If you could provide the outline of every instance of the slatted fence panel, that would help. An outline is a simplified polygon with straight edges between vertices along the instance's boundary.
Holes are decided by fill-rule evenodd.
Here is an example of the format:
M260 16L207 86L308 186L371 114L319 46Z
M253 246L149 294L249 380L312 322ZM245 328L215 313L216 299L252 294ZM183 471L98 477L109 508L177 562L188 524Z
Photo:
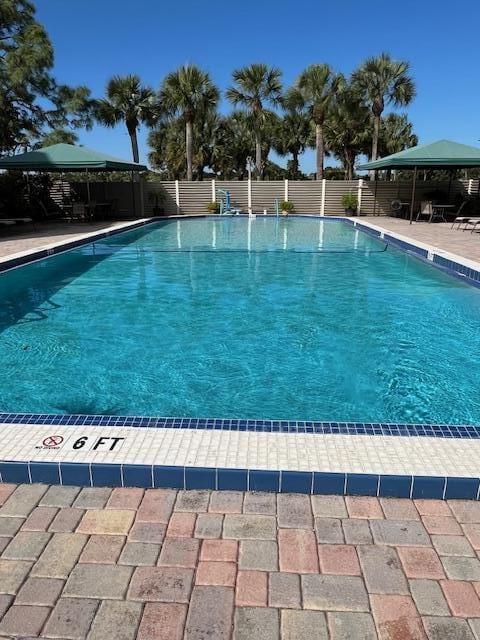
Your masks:
M275 213L275 199L278 199L280 203L284 200L285 190L285 183L282 179L281 181L267 181L263 182L257 181L252 181L252 211L255 213L262 213L265 209L269 213Z
M200 181L198 182L179 182L180 210L180 214L197 214L206 213L206 204L212 201L211 181Z
M201 214L206 212L205 205L212 200L212 181L178 183L180 206L177 211L175 181L153 181L144 183L144 210L146 216L153 215L156 193L162 194L162 200L158 203L165 215L186 214ZM412 183L404 181L378 181L375 193L375 183L368 180L363 180L361 204L361 215L388 215L391 211L391 201L398 199L408 203L411 198ZM106 182L90 183L91 199L100 202L113 199L117 202L116 213L120 217L133 217L133 201L132 186L130 182ZM294 205L297 213L319 215L321 211L322 191L322 181L296 181L288 180L288 198ZM285 195L285 181L252 181L252 208L255 213L263 213L264 208L270 213L274 212L274 202L277 197L281 202ZM359 181L325 181L325 215L344 215L344 210L341 202L343 194L351 192L357 196ZM221 198L220 189L230 191L232 206L246 213L248 209L248 180L243 181L215 181L216 195L217 202ZM418 179L416 186L416 204L428 197L429 192L440 191L447 195L449 187L448 181L440 183ZM477 197L479 190L479 180L453 180L450 186L450 201L458 194L467 197L469 188L472 197ZM72 183L68 188L66 183L56 184L51 198L60 203L63 192L73 191L79 199L86 200L86 183ZM137 196L137 213L140 210Z
M342 204L342 199L343 195L350 192L357 197L358 193L358 181L333 181L325 181L325 215L345 215L345 210Z
M153 181L144 183L144 206L145 216L152 216L155 205L155 197L157 193L159 197L158 206L162 209L165 215L174 215L178 213L176 203L175 181Z
M303 214L310 214L319 215L321 208L322 181L296 181L290 180L288 184L289 200L294 204L296 212Z

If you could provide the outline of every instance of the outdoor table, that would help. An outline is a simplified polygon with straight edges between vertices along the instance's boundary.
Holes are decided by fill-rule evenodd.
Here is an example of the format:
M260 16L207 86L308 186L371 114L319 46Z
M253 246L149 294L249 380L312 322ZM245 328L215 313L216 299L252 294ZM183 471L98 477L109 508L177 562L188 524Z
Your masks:
M429 223L433 221L432 220L436 210L438 210L439 214L441 218L444 222L448 221L444 218L444 214L445 210L451 209L455 209L457 205L451 204L433 204L432 207L432 212L429 219Z

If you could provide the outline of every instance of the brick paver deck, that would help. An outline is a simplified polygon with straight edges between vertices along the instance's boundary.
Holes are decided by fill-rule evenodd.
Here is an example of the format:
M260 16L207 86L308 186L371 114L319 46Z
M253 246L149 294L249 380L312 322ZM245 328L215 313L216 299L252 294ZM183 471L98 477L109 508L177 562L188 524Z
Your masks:
M451 228L451 223L433 223L421 222L410 224L408 220L384 216L377 217L369 216L370 217L360 218L359 221L365 220L387 231L392 231L403 235L415 241L416 240L433 246L437 248L480 263L480 236L478 232L472 234L470 230L465 231Z
M480 640L480 503L461 501L434 501L253 493L127 489L95 489L0 484L0 638L23 638L181 640L375 640Z

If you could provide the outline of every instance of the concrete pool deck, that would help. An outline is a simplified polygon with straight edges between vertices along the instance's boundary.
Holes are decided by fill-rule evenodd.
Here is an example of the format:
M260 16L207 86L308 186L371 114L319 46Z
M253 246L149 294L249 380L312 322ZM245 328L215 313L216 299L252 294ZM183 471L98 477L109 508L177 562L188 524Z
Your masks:
M0 637L90 640L344 640L480 640L480 503L460 501L435 501L261 493L92 488L0 484Z

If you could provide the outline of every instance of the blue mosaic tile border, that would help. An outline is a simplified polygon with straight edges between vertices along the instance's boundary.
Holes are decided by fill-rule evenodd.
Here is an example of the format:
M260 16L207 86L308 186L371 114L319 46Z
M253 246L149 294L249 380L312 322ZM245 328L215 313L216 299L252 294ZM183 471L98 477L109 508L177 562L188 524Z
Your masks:
M0 482L11 483L41 483L90 487L127 487L220 490L255 491L333 495L361 495L384 497L442 499L460 499L479 500L480 478L437 477L421 476L400 476L396 475L266 470L120 464L48 462L26 462L0 461Z
M0 424L37 425L124 427L163 428L202 430L247 431L270 433L311 433L325 435L358 435L449 438L464 439L480 439L480 425L442 425L377 423L293 421L270 420L197 418L87 415L0 413Z
M366 234L386 242L414 256L422 259L426 263L442 270L454 277L464 282L476 287L480 287L480 271L471 268L458 262L444 258L433 250L431 251L432 259L428 258L429 251L414 244L403 241L393 236L388 233L384 233L382 238L379 230L372 229L353 219L344 219L344 222L359 229Z

